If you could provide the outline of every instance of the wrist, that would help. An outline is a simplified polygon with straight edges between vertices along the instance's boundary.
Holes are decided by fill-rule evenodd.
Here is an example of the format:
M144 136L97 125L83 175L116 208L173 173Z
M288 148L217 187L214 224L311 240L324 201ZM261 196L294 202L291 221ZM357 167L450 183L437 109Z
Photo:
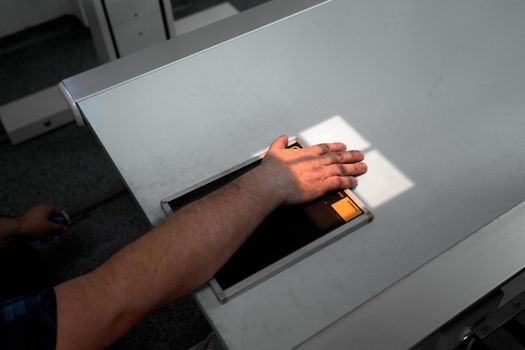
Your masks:
M0 246L6 244L10 242L18 237L23 235L22 223L20 219L15 217L0 217Z
M255 202L268 207L268 211L271 211L281 205L285 200L285 191L281 189L280 183L277 180L273 171L263 163L244 175L237 179L237 183L240 187L242 191L252 198Z
M26 223L23 217L19 217L15 219L18 221L17 232L17 236L22 237L26 236L27 234Z

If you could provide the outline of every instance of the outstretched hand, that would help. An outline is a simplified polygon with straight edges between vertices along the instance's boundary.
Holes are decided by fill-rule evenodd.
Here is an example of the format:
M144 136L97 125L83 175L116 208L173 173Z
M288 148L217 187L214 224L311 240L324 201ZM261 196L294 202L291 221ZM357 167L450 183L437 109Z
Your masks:
M363 174L367 171L367 165L363 162L365 153L355 150L347 151L344 143L325 143L299 149L287 149L288 136L282 135L272 143L262 162L261 166L266 168L268 176L270 176L272 187L282 194L282 203L291 204L306 202L317 198L330 191L351 188L357 185L358 180L355 176Z

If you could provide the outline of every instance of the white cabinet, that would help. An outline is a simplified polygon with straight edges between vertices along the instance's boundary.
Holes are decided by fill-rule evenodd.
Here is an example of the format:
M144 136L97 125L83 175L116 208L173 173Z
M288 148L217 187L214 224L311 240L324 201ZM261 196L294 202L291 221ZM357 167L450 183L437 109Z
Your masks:
M111 26L116 26L132 20L136 19L140 16L154 12L160 12L160 5L158 0L105 0L105 4Z
M82 0L84 9L88 18L93 39L100 61L105 62L145 49L169 39L174 36L173 27L172 9L170 0Z
M127 21L112 27L114 37L119 56L124 56L157 44L168 39L167 38L160 10L152 13L141 14L132 20Z
M157 44L168 39L168 35L164 23L159 0L104 0L109 24L113 35L115 47L117 51L117 55L121 57Z

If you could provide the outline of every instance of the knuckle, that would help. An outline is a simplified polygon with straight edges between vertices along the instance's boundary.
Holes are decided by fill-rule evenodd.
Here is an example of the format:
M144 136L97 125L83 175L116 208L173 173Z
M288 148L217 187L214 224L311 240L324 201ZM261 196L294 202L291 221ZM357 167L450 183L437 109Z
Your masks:
M328 153L328 154L321 155L319 159L320 160L319 163L321 166L329 166L333 164L334 163L334 159L332 154Z
M345 177L338 177L337 180L337 184L338 188L342 188L346 186L347 181Z
M333 177L329 179L328 179L325 184L326 184L326 190L335 190L340 188L339 181L339 177Z
M355 150L353 151L352 152L352 157L357 160L362 160L364 159L364 155L363 152Z

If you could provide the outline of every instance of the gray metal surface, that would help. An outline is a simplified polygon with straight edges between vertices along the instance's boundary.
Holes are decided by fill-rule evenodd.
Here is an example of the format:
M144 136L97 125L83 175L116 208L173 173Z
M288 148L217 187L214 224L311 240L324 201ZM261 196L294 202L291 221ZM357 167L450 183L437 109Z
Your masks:
M312 337L297 348L302 350L333 349L385 349L406 349L413 346L430 333L479 299L503 283L508 276L519 273L523 268L525 259L525 236L523 228L525 227L525 201L431 262L415 272L393 287Z
M293 347L346 315L377 294L525 199L525 140L523 136L525 100L525 2L516 0L494 1L467 0L463 1L353 1L335 0L315 8L90 97L79 100L79 106L151 221L157 223L163 216L159 201L257 154L282 132L294 135L339 115L368 141L367 154L369 161L381 157L412 183L401 192L370 207L376 216L375 221L221 306L208 286L197 291L196 298L228 347L235 349L283 349ZM361 198L376 188L389 189L390 173L381 173L375 162L361 179ZM505 268L496 272L505 280L514 270ZM88 83L100 79L101 69L87 79ZM77 91L89 91L93 86L79 87Z
M77 102L101 91L105 90L174 62L175 61L246 33L320 3L327 0L274 0L246 11L241 14L216 23L173 39L169 41L132 55L120 58L117 62L111 62L64 80L63 82L72 98ZM96 25L92 33L99 45L106 45L111 42L110 38L105 36L109 35L106 23L98 23L106 28L101 34ZM108 56L104 53L99 53L103 62L116 59L113 49L104 49L112 54ZM95 8L93 16L100 16L102 9L98 1L86 3Z
M270 278L274 275L289 267L319 250L358 229L370 222L369 218L366 214L362 214L359 218L354 219L353 221L335 229L324 236L309 244L300 248L292 253L248 277L234 285L224 290L218 283L215 278L210 281L210 285L219 300L224 303L231 300L247 290L255 287L259 284Z

